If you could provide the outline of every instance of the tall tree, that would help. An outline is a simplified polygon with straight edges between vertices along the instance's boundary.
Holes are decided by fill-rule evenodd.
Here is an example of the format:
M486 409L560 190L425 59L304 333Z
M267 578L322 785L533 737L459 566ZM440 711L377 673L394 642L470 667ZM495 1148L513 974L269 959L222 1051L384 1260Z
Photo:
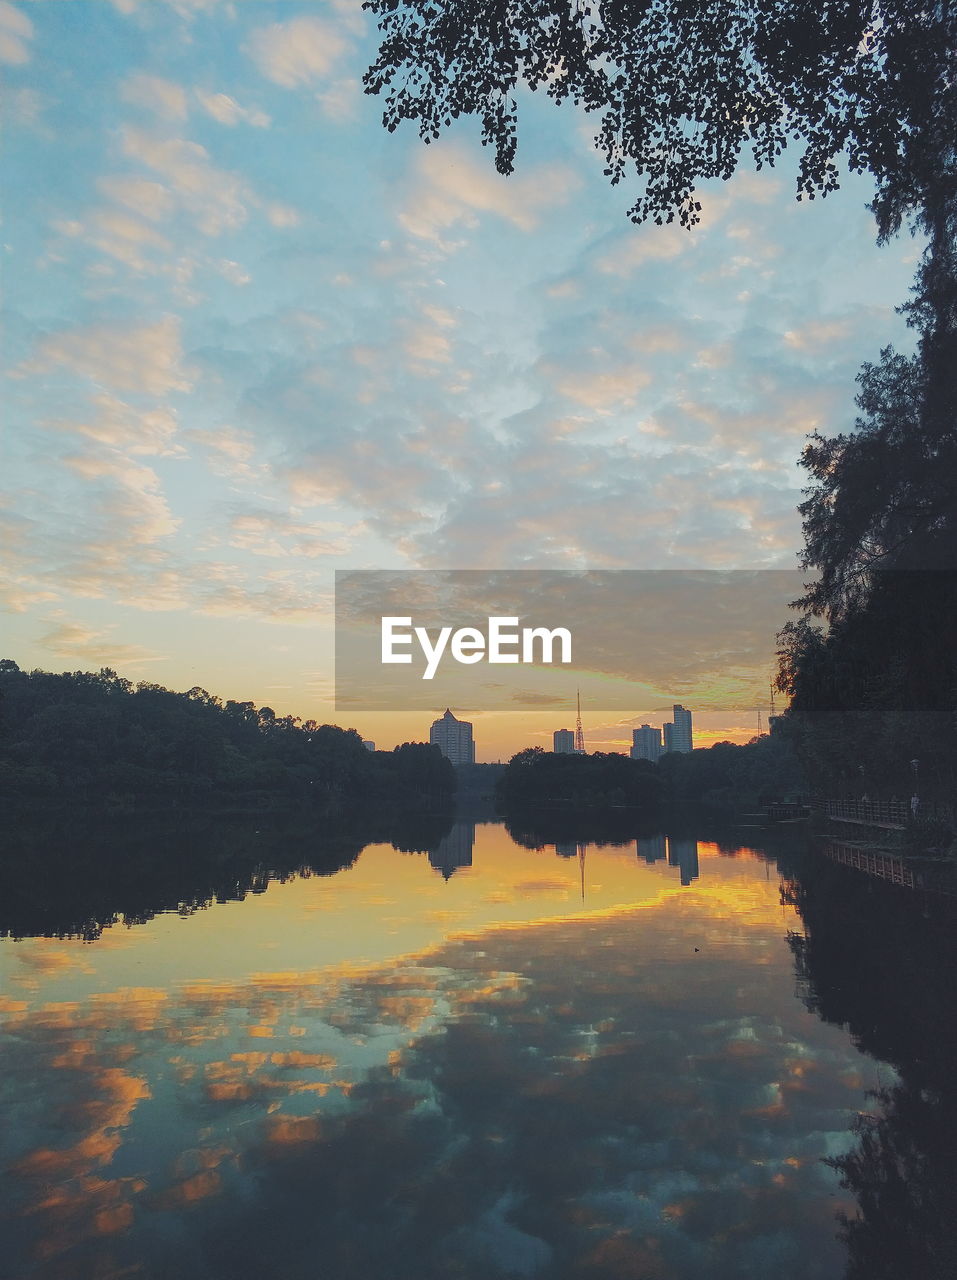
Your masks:
M821 574L803 601L812 612L835 621L868 598L878 570L957 569L957 202L955 198L953 152L957 142L955 134L948 167L943 166L936 185L928 178L922 224L929 235L910 301L902 309L919 336L915 353L908 358L885 347L877 364L865 364L859 376L858 416L854 432L829 438L813 434L801 459L813 481L800 508L804 521L805 546L803 564Z

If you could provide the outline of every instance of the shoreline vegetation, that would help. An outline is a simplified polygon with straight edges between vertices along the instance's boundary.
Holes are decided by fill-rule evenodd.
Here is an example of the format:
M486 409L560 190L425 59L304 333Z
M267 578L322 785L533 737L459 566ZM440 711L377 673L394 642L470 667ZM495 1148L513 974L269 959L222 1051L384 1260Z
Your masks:
M22 672L9 658L0 662L0 790L8 802L93 804L111 809L195 809L237 812L302 809L327 819L353 814L395 815L449 807L456 789L455 770L435 745L406 742L390 752L368 750L355 730L277 714L271 707L220 699L197 686L182 694L145 681L135 686L111 669L72 673Z
M271 707L221 699L197 686L181 694L146 681L135 685L110 669L73 673L24 672L6 658L0 662L0 793L10 810L78 811L154 816L175 813L232 818L272 814L320 818L331 830L357 833L358 846L382 838L422 849L425 835L404 833L421 821L450 825L455 809L481 819L499 816L521 828L559 821L586 832L603 830L616 812L643 826L668 810L694 806L727 822L780 803L802 802L820 782L819 761L808 749L807 711L780 716L773 731L741 745L723 741L687 754L669 753L654 763L617 753L556 754L535 746L516 753L507 764L453 767L435 745L407 742L390 751L369 751L355 730L277 714ZM898 849L903 856L955 856L954 824L929 805L901 831L842 830L865 847ZM853 796L861 769L834 780Z

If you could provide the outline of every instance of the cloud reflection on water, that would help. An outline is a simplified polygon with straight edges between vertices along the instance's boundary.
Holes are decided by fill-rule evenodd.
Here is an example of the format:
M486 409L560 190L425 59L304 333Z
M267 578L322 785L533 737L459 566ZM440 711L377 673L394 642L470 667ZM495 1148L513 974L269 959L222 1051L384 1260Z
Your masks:
M835 1179L819 1158L843 1149L873 1065L793 998L794 982L776 883L736 873L641 904L467 933L394 963L260 974L246 981L185 983L173 991L127 989L37 1010L8 1009L6 1025L14 1034L12 1071L31 1071L37 1091L17 1130L30 1144L13 1161L19 1187L17 1244L40 1277L120 1274L313 1277L320 1258L324 1276L645 1277L834 1276L840 1264L833 1233Z

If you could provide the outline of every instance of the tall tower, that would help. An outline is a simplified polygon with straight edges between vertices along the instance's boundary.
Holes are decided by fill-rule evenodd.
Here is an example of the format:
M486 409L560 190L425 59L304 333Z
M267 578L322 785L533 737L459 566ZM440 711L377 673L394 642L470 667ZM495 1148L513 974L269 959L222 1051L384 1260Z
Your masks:
M585 744L581 717L580 702L580 690L577 690L577 712L575 736L575 752L578 754L585 754Z

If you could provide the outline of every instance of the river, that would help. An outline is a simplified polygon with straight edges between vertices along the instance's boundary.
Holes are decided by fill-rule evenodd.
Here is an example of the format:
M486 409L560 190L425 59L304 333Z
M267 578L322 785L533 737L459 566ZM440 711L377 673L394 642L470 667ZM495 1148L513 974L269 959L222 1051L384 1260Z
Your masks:
M923 899L817 859L797 841L782 849L761 833L650 832L609 845L511 835L504 824L459 822L421 853L347 840L314 856L308 834L274 830L260 820L181 820L84 834L81 823L48 827L22 841L0 952L5 1261L15 1276L76 1280L134 1277L306 1280L540 1277L544 1280L768 1280L937 1274L899 1269L921 1231L945 1266L954 1236L943 1220L954 1152L930 1150L953 1125L953 1034L933 1025L954 931ZM913 1147L894 1222L867 1183ZM880 963L887 946L909 947L907 964Z

